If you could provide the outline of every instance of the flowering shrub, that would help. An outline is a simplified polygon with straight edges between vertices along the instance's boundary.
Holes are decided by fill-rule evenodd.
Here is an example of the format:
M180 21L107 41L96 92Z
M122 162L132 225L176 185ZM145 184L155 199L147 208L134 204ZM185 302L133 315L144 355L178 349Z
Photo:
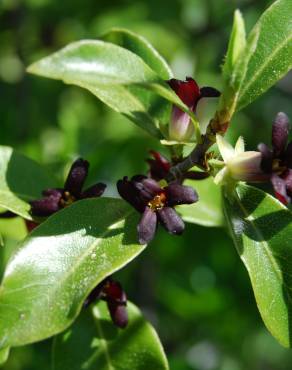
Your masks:
M88 320L97 327L100 338L94 345L98 348L93 363L99 369L168 369L167 360L155 331L132 303L128 302L124 288L112 275L140 254L154 238L159 224L175 238L183 237L185 222L198 222L191 216L203 200L196 190L199 183L211 177L222 195L221 209L237 250L248 271L258 307L264 323L274 337L285 347L291 346L290 312L291 308L292 271L291 262L292 215L287 206L292 200L292 143L288 143L289 119L285 113L275 111L276 116L272 128L272 149L262 143L252 151L245 151L243 138L239 138L234 148L224 137L230 126L236 124L236 113L263 94L289 71L292 65L291 22L292 5L290 0L277 0L265 11L247 38L241 13L236 11L228 48L222 69L223 85L221 89L214 87L200 87L191 76L182 81L175 78L163 57L142 37L123 29L113 30L99 40L87 40L75 42L55 53L37 61L28 68L29 73L63 81L87 89L109 107L124 115L159 141L169 152L168 158L156 151L150 151L147 173L117 179L117 191L122 199L103 196L106 185L99 182L83 190L89 167L88 161L80 158L74 161L63 187L58 187L51 176L39 165L6 147L0 147L0 202L3 212L0 217L20 216L26 220L29 233L7 264L0 292L0 345L4 360L10 348L39 341L55 335L55 369L68 369L60 365L63 352L74 351L73 340L79 319ZM199 100L217 99L217 110L204 131L196 111ZM13 161L21 163L18 167L22 181L18 184L11 184L10 168ZM275 197L246 182L272 185ZM104 333L116 329L114 338L109 339ZM124 356L119 349L125 342L129 343ZM71 366L82 368L78 361Z

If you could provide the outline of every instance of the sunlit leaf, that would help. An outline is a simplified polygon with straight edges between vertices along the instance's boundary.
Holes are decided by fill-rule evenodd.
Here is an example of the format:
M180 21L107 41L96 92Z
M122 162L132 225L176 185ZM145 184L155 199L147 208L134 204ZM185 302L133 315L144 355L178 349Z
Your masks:
M139 254L146 247L137 244L137 214L123 201L118 199L104 198L93 198L77 202L52 216L29 234L7 265L0 291L0 347L15 346L37 341L51 336L62 331L72 323L78 314L85 298L94 287L107 276L124 266Z
M248 37L247 49L255 37L256 33L258 33L257 43L252 54L248 59L248 63L242 84L238 93L237 106L236 110L240 110L261 95L285 75L292 68L292 4L291 0L278 0L273 3L263 14ZM245 51L242 58L245 58Z
M131 51L141 57L146 64L162 78L167 80L173 77L172 72L170 68L166 62L163 58L153 46L143 37L133 32L126 29L117 28L113 28L106 33L102 36L102 40L113 43Z

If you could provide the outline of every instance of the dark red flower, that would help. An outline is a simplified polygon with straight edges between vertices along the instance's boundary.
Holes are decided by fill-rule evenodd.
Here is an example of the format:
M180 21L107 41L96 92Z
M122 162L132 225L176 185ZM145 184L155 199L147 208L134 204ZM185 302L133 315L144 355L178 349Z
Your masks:
M172 88L182 101L185 104L193 111L195 112L198 103L201 98L208 97L216 97L220 96L220 92L216 89L211 87L207 87L199 88L199 87L195 80L190 77L186 77L186 80L184 81L176 79L170 79L168 82L169 86ZM169 127L169 136L170 140L183 141L188 141L192 136L194 131L193 124L191 123L189 115L176 106L174 105L173 107L171 119Z
M180 235L184 229L184 223L173 207L180 204L190 204L198 201L198 196L192 187L182 185L177 183L173 183L163 188L153 179L147 177L142 175L136 175L130 180L126 177L118 181L117 186L118 191L122 198L132 205L138 212L142 213L142 217L138 225L138 239L140 244L144 244L150 242L154 237L158 222L170 233Z
M38 200L31 201L31 212L33 216L46 217L69 205L78 200L93 197L98 197L102 195L105 189L106 185L102 183L98 183L88 188L84 192L82 189L88 173L89 162L80 158L79 157L72 165L63 188L57 188L47 189L43 191L43 198Z
M292 141L288 143L289 127L289 120L287 115L283 112L279 112L276 117L272 129L272 150L264 143L258 144L258 149L262 155L261 167L264 172L270 175L271 182L273 186L276 196L282 203L287 204L291 202L292 192Z
M164 179L167 175L171 167L171 162L158 152L151 150L150 153L153 157L153 159L147 159L150 168L149 172L149 176L157 181Z
M101 299L106 301L111 318L114 324L120 328L125 328L128 323L128 315L126 307L127 303L127 297L120 283L114 280L110 277L108 277L95 287L84 302L84 306L87 307L96 300Z

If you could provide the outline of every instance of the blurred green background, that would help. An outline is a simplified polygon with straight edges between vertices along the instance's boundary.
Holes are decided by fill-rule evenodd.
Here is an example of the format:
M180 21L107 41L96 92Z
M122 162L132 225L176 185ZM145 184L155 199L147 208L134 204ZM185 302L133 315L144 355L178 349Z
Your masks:
M115 182L122 176L144 172L147 168L145 161L149 149L159 148L159 144L125 118L107 108L87 92L58 82L27 75L24 70L28 64L54 51L70 42L84 38L94 38L114 26L126 27L146 37L169 62L177 79L189 75L195 77L199 84L221 88L220 68L227 45L234 9L241 8L249 31L263 11L272 2L263 0L92 0L75 1L63 0L0 0L0 111L1 123L0 144L12 146L43 164L62 178L71 162L79 155L91 162L89 182L103 181L108 184L107 196L115 194ZM116 276L122 281L130 299L139 306L158 331L173 370L287 370L292 368L292 353L278 345L265 328L258 313L247 274L226 231L206 228L188 224L184 237L170 237L162 229L146 251ZM291 95L292 89L291 73L263 96L235 117L229 136L234 141L240 134L244 136L248 148L254 148L259 141L270 142L271 122L278 111L284 111L292 117ZM51 339L41 343L12 350L9 360L3 368L7 370L45 370L50 368L50 355ZM19 221L1 221L0 228L5 231L5 247L1 252L4 262L18 239L24 236L24 226Z

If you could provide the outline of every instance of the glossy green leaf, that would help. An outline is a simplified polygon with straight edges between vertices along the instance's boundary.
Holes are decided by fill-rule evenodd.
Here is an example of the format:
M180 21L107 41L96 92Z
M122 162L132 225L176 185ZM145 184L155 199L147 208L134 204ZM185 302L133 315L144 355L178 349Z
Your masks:
M220 187L214 184L213 178L210 177L204 180L197 181L189 180L185 181L184 185L192 186L198 192L199 198L199 202L189 205L182 205L176 207L177 211L181 214L184 221L205 226L222 226L224 223L224 217L222 209L221 198L221 191Z
M228 82L232 74L235 64L242 53L242 52L245 47L246 43L246 37L244 20L240 11L236 10L234 14L233 26L229 42L224 64L222 69L223 71L223 75Z
M248 271L259 310L265 324L275 338L285 347L291 347L292 324L291 320L292 306L292 245L292 213L278 201L269 194L250 186L239 184L233 194L225 195L224 205L227 221L239 254Z
M248 53L243 52L243 60L247 54L248 62L246 72L238 93L237 106L236 110L240 110L262 94L286 74L292 68L292 4L291 0L278 0L273 3L263 14L248 37L247 48L249 48L250 43L254 42L255 35L258 33L257 43L253 52L249 57Z
M129 316L129 325L124 329L118 329L111 322L105 302L100 302L93 307L92 312L88 309L84 311L73 326L64 333L55 338L53 349L53 370L63 370L67 369L74 370L86 369L87 370L113 370L117 369L122 370L164 370L168 369L167 361L158 337L153 327L145 320L136 306L129 302L127 308Z
M11 211L27 219L31 219L29 212L30 206L28 201L35 199L40 198L42 190L56 185L53 180L43 169L40 165L28 158L15 151L10 147L0 146L0 207Z
M102 36L102 40L113 43L122 47L136 54L154 71L162 78L165 80L167 80L173 77L172 72L170 68L167 63L154 47L143 37L131 31L125 29L119 28L113 28L106 33Z
M72 323L78 314L85 298L94 287L107 276L121 268L138 255L146 247L137 244L137 213L122 200L107 198L96 198L79 201L52 216L29 234L7 265L0 291L0 348L21 345L44 339L62 331Z
M73 84L85 88L91 92L111 108L123 114L154 136L162 138L159 127L168 122L171 106L170 102L176 104L183 110L188 112L198 130L198 123L194 115L167 85L139 56L128 50L114 44L95 40L84 40L70 44L57 52L33 64L28 68L28 72L50 78L62 80L66 83Z

